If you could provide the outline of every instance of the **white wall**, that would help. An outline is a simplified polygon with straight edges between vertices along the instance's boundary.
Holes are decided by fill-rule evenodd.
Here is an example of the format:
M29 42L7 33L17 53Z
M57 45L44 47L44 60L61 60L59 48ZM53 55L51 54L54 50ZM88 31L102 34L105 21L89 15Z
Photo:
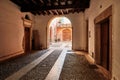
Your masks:
M24 52L22 47L22 43L24 34L24 31L23 22L21 18L24 17L25 14L20 12L19 8L9 0L0 0L0 60L5 57L9 55L10 55L14 54L12 55L20 54Z
M91 34L90 33L91 37L89 37L89 51L90 55L92 52L93 54L95 50L94 49L94 29L95 25L94 24L94 20L97 16L111 5L112 5L112 0L91 0L90 4L90 8L86 10L85 14L85 18L88 19L89 25L88 23L89 27L89 30ZM102 6L102 8L99 7Z
M95 25L94 24L94 19L102 12L110 6L112 5L113 7L113 11L112 16L114 17L112 17L112 80L120 80L120 71L119 73L120 67L120 50L119 52L120 48L120 35L119 37L120 31L120 0L91 0L90 8L85 11L85 18L89 20L89 31L91 31L91 37L89 39L89 51L90 55L93 51L94 54L94 37L95 39L94 32L95 32L94 29ZM102 6L102 8L99 7ZM113 79L113 78L117 78L115 79Z
M65 15L66 18L67 16L68 20L69 18L72 24L73 30L73 46L72 44L73 48L73 49L78 50L85 50L86 48L86 32L83 30L86 30L85 24L82 22L85 20L84 15L84 13L80 12L82 13L77 14L79 13ZM52 17L56 17L54 16L51 15L47 16L36 16L35 18L35 22L34 29L35 29L39 30L40 36L40 42L43 46L45 49L46 47L47 43L46 45L47 36L46 38L47 33L46 35L47 31L47 27L50 20L54 18Z

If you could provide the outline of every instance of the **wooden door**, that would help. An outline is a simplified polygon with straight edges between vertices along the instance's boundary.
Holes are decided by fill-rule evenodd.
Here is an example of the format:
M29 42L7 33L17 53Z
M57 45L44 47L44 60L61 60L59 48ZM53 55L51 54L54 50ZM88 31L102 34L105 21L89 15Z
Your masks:
M32 35L33 34L32 38L33 36L32 48L35 50L40 50L42 46L40 45L40 41L39 37L40 39L39 32L38 30L33 30L33 31Z
M63 41L71 41L71 30L69 29L64 29L63 32Z
M100 51L101 47L101 29L99 24L96 24L95 31L95 51L96 55L95 53L96 57L95 55L95 60L97 64L101 65L101 49Z
M106 21L102 23L101 24L101 52L100 50L101 54L101 65L108 70L109 70L109 40L110 42L109 37L109 20Z
M30 52L30 28L26 27L25 28L25 52Z

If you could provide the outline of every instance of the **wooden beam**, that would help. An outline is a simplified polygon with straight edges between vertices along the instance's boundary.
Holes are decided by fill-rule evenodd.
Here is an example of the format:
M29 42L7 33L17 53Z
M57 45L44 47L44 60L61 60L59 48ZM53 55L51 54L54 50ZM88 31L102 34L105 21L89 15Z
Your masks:
M48 11L46 11L48 16L49 14L50 16L50 12Z
M51 15L52 14L53 16L53 13L50 9L49 11Z
M49 12L49 14L57 15L59 14L63 14L61 15L65 14L77 12L78 13L81 11L83 11L87 8L89 8L90 2L90 0L10 0L14 3L17 4L20 8L21 12L36 12L37 15L39 13L36 11L39 11L43 13L44 14ZM66 9L65 11L63 10ZM47 12L44 12L45 11Z
M54 10L57 15L59 15L58 11L56 10Z
M40 0L41 3L44 3L43 0Z
M46 13L43 11L41 11L41 14L45 16Z
M68 5L73 3L72 0L68 0L67 3Z
M41 6L43 3L39 0L33 0L38 4L36 5Z
M65 9L64 11L63 9L63 14L67 14L67 9Z
M65 9L69 8L67 9L72 8L88 8L88 6L83 6L79 7L81 6L71 5L59 5L57 6L49 6L39 7L35 7L35 8L31 6L31 8L27 7L21 7L21 11L24 12L34 11L38 10L41 11L46 10L50 10L61 9Z
M70 12L68 11L70 10L66 9L67 14Z
M61 10L57 10L59 15L63 14L59 11Z
M60 10L63 16L63 13L64 15L63 10Z
M44 11L44 13L48 15L47 11Z
M52 10L53 14L53 15L57 15L56 11L54 10Z

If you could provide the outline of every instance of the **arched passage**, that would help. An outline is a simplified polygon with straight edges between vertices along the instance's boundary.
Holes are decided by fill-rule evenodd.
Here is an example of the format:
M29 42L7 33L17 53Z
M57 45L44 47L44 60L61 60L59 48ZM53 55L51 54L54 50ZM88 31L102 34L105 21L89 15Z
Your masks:
M47 47L48 47L54 43L65 43L70 42L68 43L72 44L72 26L71 22L67 17L61 16L59 17L55 17L51 19L50 20L47 27Z

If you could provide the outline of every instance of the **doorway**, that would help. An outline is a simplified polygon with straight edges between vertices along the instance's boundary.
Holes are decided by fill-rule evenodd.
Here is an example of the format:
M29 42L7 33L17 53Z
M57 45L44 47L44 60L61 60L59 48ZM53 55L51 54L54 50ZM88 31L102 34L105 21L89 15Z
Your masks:
M24 48L25 53L26 53L30 52L31 48L30 45L31 47L30 42L30 28L29 27L25 27L24 30L24 42L25 40L24 45L25 43Z
M50 21L48 25L47 32L48 32L47 37L47 47L59 47L63 45L65 45L71 48L72 46L72 28L71 21L66 17L62 16L60 17L56 17L51 20Z
M110 51L109 44L110 46L109 41L110 43L109 37L110 33L109 35L109 19L108 19L104 21L100 24L101 26L100 25L101 30L100 28L101 32L101 40L100 38L101 42L100 52L101 54L101 65L109 71L109 49Z
M109 58L110 54L109 56L110 52L109 53L110 49L110 46L109 48L110 44L110 42L109 35L110 37L109 29L110 25L109 27L109 19L106 20L101 22L100 21L99 26L98 24L95 28L95 42L96 46L95 44L96 59L97 64L99 64L109 71Z
M112 6L109 7L98 16L95 18L95 62L103 67L110 72L110 77L112 74Z

